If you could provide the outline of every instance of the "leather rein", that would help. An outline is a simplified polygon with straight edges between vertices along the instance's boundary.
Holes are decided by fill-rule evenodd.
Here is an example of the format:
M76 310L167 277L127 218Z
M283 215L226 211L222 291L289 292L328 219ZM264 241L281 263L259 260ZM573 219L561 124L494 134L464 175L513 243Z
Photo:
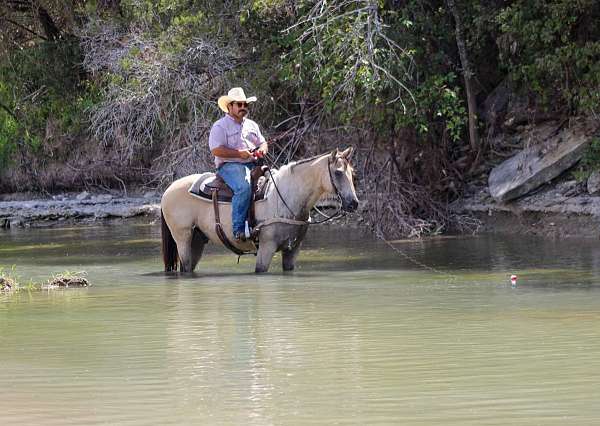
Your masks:
M301 220L296 220L297 216L287 204L284 199L278 188L272 175L271 176L271 181L284 205L294 218L293 222L288 219L282 220L285 218L277 218L269 219L270 223L269 224L281 222L299 225L316 225L321 224L338 217L346 215L342 210L341 205L333 215L329 216L326 215L317 209L315 207L315 210L326 219L314 222L310 220L305 221ZM341 196L339 190L336 185L332 175L331 168L332 161L329 158L327 167L331 185L334 189L336 197L341 201ZM259 227L266 226L265 221L258 225L257 228ZM269 168L269 174L271 174L271 169Z
M292 215L294 219L284 218L273 218L267 219L255 226L253 234L258 235L262 227L271 225L277 223L282 223L299 226L310 225L316 225L321 224L345 214L342 210L341 205L335 213L331 216L327 216L317 209L318 213L325 217L325 219L317 222L312 222L309 215L309 220L298 220L296 215L291 209L285 201L277 185L269 167L268 171L270 175L271 181L284 205ZM221 224L217 197L218 193L218 189L212 189L212 197L215 219L215 232L223 244L231 251L240 256L250 254L256 254L256 252L247 252L236 247L228 238ZM327 166L331 184L334 189L336 195L340 201L341 197L339 190L335 184L331 170L332 159L328 159L328 164Z

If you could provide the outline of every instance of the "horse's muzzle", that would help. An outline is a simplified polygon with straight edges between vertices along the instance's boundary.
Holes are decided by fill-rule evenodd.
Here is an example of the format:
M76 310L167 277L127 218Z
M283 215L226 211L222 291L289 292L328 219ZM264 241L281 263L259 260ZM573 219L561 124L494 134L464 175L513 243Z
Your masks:
M347 212L352 212L356 210L358 206L358 200L356 199L352 199L348 201L344 199L342 203L342 209Z

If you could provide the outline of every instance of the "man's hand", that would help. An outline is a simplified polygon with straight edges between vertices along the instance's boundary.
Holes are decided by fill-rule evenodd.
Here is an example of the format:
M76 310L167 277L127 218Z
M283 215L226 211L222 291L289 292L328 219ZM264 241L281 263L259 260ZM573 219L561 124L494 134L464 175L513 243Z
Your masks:
M264 157L268 152L268 145L267 143L263 143L263 145L262 143L258 149L258 151L262 153Z

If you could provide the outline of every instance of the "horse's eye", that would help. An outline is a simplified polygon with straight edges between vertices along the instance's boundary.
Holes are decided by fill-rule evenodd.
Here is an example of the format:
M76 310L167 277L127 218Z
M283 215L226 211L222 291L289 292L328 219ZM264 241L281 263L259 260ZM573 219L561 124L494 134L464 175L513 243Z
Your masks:
M336 170L335 173L336 177L341 177L343 176L343 172L339 170Z

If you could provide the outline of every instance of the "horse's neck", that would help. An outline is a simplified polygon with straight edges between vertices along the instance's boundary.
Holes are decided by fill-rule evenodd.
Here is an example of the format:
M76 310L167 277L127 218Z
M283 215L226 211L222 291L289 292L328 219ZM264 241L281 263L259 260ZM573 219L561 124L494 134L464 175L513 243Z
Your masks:
M284 200L287 207L282 203L275 187L270 195L276 200L276 206L277 212L280 217L291 217L292 213L287 208L288 206L297 217L297 219L307 219L310 211L323 194L324 190L322 182L323 171L327 166L327 158L324 157L307 163L297 164L287 168L282 168L280 172L275 178L275 183Z

